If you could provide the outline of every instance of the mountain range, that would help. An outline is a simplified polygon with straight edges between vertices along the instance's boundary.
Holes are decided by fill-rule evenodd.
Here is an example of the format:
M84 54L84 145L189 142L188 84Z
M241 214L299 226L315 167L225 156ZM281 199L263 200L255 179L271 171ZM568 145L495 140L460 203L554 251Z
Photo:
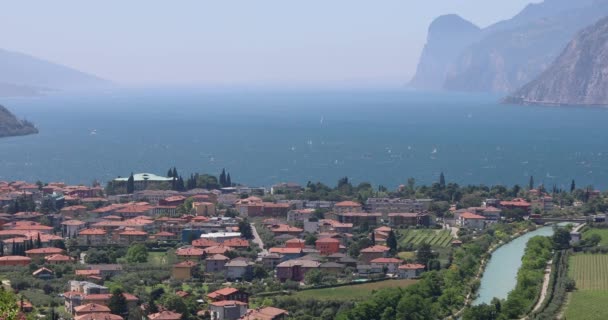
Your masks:
M608 106L608 18L604 18L595 24L581 31L568 45L551 66L535 79L508 97L505 102L525 104L564 105L599 105Z
M41 59L26 54L4 50L0 49L0 89L0 96L26 96L37 95L45 91L58 91L85 90L107 88L113 84L109 81L105 80L93 75L82 72L72 68Z
M444 90L474 92L510 93L516 90L534 79L550 66L577 32L608 15L608 0L546 0L542 3L529 5L512 19L502 21L485 28L480 28L456 15L441 16L431 23L425 45L415 75L410 83L412 87L429 90Z

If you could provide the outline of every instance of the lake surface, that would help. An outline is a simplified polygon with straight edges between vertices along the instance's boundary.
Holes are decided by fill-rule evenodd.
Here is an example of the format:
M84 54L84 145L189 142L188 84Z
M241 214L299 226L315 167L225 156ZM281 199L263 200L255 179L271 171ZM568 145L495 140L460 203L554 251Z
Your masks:
M517 273L521 265L524 252L528 240L535 236L549 236L553 235L553 228L549 226L543 227L523 235L504 245L497 249L493 254L483 274L478 298L474 301L473 305L478 305L484 303L490 303L493 298L506 299L509 292L515 288Z
M18 115L34 122L40 128L40 135L0 139L0 180L59 181L88 184L94 180L105 181L134 172L165 174L168 168L175 166L184 175L197 171L218 174L224 166L231 174L232 180L250 185L268 186L281 181L305 182L318 180L334 185L340 177L347 176L356 182L368 181L393 188L414 176L418 183L436 182L442 170L448 180L464 184L527 184L529 175L534 175L536 182L568 188L573 177L579 186L593 185L600 188L608 187L608 109L528 107L500 105L496 96L421 93L404 91L382 92L213 92L190 89L133 89L94 94L57 94L44 97L4 99L0 102Z

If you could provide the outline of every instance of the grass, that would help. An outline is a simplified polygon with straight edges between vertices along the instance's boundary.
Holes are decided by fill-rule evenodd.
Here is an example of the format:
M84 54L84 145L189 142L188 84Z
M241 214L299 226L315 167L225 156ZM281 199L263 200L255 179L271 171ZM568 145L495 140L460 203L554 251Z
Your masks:
M594 234L596 234L600 236L601 237L601 241L599 245L604 246L608 246L608 229L595 229L593 228L588 230L583 233L583 238L585 239L589 237Z
M165 252L149 252L148 260L151 264L158 265L166 265L167 263L167 253Z
M578 254L571 257L569 263L569 276L575 280L577 290L572 294L565 313L566 319L582 320L591 319L608 319L608 308L604 305L608 300L608 255L594 254Z
M411 251L403 251L398 253L398 257L405 260L412 259L416 258L415 257L415 252Z
M298 298L309 299L349 300L362 300L370 297L375 290L398 287L406 287L415 283L418 280L404 279L398 280L389 280L377 282L352 285L330 288L307 290L297 292L294 296Z
M446 230L439 230L419 229L414 230L407 230L401 231L400 243L403 247L408 244L418 245L422 243L426 243L430 244L433 248L442 248L447 247L451 244L452 238L450 231Z

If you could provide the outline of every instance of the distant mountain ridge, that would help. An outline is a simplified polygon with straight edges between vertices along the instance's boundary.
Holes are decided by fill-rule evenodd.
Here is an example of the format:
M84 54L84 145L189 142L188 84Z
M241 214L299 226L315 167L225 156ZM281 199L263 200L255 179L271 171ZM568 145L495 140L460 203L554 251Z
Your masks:
M38 133L38 129L31 123L29 121L17 119L11 112L4 107L5 106L0 105L0 137L17 136L33 134Z
M416 74L410 84L415 88L439 90L506 93L511 92L533 79L546 69L576 33L583 28L608 15L608 0L547 0L542 3L529 5L512 19L502 21L481 30L474 36L460 38L461 42L453 44L443 38L451 32L445 28L442 32L429 33L427 44L443 48L451 54L442 56L435 55L424 48ZM432 71L427 65L436 66ZM429 81L422 82L418 79L425 79Z
M506 98L506 102L524 104L565 105L597 105L608 106L608 17L604 19L578 33L552 65L538 77L513 94Z
M82 72L72 68L34 57L26 54L0 49L0 88L0 96L19 95L33 95L45 90L84 90L104 88L111 86L112 83L93 75Z

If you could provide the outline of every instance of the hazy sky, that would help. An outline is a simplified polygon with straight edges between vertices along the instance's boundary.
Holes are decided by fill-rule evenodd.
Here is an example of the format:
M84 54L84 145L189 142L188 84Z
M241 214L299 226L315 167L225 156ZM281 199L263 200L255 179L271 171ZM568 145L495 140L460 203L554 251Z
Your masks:
M513 16L532 0L278 0L196 0L188 1L110 0L98 1L64 0L40 1L20 0L16 1L1 1L0 20L0 47L29 54L71 66L123 84L134 85L217 85L224 86L245 85L278 86L402 86L412 76L425 41L428 24L438 15L456 13L482 27Z

